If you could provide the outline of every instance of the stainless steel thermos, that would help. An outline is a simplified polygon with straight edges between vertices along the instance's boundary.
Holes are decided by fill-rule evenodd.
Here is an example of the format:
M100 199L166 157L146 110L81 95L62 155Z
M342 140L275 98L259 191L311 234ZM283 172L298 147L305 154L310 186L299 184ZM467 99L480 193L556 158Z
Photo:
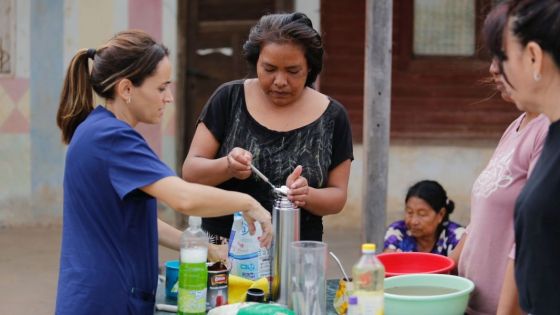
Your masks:
M300 240L300 210L290 202L286 196L277 194L273 207L273 220L274 236L272 246L272 281L271 290L272 300L283 305L289 305L289 301L291 297L290 288L290 284L291 278L289 273L290 259L290 246L292 242Z

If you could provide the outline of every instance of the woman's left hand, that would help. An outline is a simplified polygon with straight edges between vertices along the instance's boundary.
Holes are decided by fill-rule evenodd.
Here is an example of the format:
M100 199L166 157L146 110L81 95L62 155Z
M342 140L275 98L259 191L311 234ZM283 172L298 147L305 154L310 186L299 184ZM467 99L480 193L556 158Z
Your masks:
M309 188L307 179L301 175L304 168L299 164L294 170L288 177L286 181L286 185L289 189L288 194L288 198L295 206L300 207L304 207L308 198Z

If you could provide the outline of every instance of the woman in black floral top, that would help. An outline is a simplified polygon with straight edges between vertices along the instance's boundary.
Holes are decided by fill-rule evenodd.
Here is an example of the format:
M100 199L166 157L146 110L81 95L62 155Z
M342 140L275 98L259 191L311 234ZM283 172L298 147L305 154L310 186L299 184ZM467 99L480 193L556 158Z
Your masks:
M384 244L385 252L399 251L408 252L429 252L447 256L458 244L465 230L462 226L449 220L449 215L454 211L454 202L448 199L446 192L438 182L429 180L425 180L417 183L409 188L405 201L406 205L405 214L405 220L400 220L393 223L389 226L385 236L385 240Z

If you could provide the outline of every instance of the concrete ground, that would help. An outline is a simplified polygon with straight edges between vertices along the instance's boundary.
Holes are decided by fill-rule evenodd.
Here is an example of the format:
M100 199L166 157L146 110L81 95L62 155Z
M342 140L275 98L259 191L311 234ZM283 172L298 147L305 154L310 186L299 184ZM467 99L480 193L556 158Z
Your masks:
M53 314L56 294L60 248L61 231L60 227L41 227L39 228L0 228L0 314L21 315L33 314L39 315ZM329 250L334 252L342 261L347 273L351 273L351 267L360 257L360 240L359 229L353 230L334 230L326 232L324 239L328 244ZM341 272L329 255L328 261L327 278L341 278ZM160 265L167 260L179 258L177 252L160 247Z

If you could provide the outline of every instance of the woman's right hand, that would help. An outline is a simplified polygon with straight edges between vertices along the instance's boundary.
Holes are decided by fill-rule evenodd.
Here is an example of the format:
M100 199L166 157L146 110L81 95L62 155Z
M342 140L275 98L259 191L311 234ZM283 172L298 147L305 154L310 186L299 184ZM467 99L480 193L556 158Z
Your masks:
M248 209L243 212L243 215L247 223L248 223L249 231L251 235L255 233L255 227L254 223L259 222L261 226L262 230L262 234L259 238L260 243L261 247L269 247L271 243L273 236L273 231L270 212L261 206L260 203L253 199L252 206Z
M251 176L251 170L252 154L248 151L238 147L235 147L230 151L226 157L227 163L227 168L228 172L231 177L243 180Z

